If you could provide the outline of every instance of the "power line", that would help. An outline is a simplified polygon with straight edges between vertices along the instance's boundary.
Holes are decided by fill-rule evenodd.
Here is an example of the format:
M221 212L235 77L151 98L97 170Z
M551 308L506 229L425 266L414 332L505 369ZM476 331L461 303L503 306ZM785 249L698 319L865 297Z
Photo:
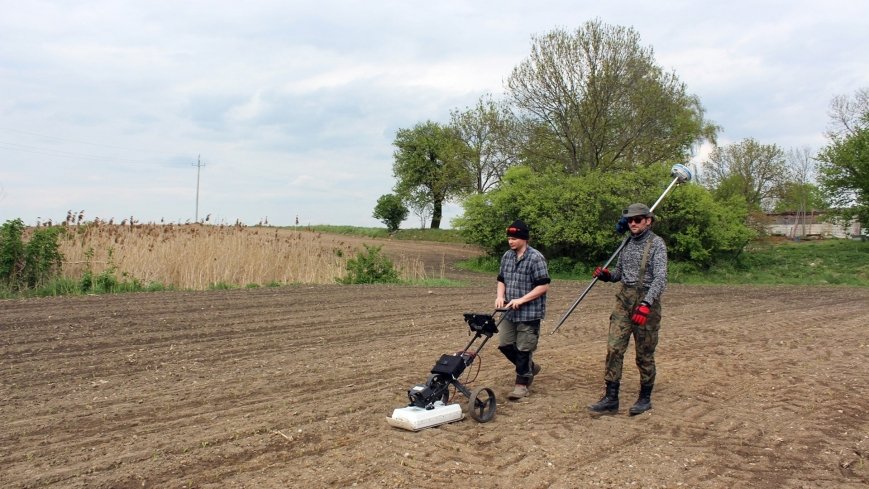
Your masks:
M6 141L0 141L0 148L33 154L44 155L59 157L78 159L84 159L96 161L119 162L123 162L135 164L150 163L152 160L133 160L126 158L120 158L108 155L100 155L75 152L71 151L39 148L18 143L13 143Z
M17 129L2 127L0 127L0 131L15 133L44 138L58 141L69 142L113 149L118 149L126 151L147 152L169 154L175 154L174 152L170 152L152 149L132 148L80 140L67 138L51 135Z
M146 159L132 159L126 156L115 156L106 153L100 154L87 151L78 151L74 149L67 149L60 145L52 145L52 142L59 143L72 143L100 148L124 151L125 155L131 152L138 154L146 152L156 155L157 154L176 156L180 153L150 149L143 150L66 138L22 130L0 127L0 136L3 132L8 138L0 141L0 149L8 150L25 153L73 159L133 164L134 165L151 164L155 161L153 156ZM14 134L20 134L49 140L44 144L34 141L22 142Z

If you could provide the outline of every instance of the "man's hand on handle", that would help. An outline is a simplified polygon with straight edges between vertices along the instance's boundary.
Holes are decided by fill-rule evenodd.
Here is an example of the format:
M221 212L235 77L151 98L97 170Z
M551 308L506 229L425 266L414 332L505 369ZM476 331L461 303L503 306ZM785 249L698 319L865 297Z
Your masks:
M522 303L520 299L514 299L508 302L502 297L496 298L495 307L497 309L509 309L516 310L520 308Z
M522 303L519 299L513 299L504 305L504 308L515 310L517 310L521 307Z

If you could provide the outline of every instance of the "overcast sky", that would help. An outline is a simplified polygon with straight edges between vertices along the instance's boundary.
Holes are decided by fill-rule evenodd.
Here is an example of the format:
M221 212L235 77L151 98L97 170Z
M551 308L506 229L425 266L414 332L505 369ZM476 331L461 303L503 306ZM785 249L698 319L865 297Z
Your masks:
M275 225L324 224L383 227L371 214L378 197L393 190L393 142L396 131L426 120L446 123L451 109L465 109L486 93L503 98L505 78L530 53L531 37L558 28L574 29L591 19L635 28L660 65L675 72L706 108L708 118L723 127L720 145L751 137L786 149L824 146L830 100L869 85L869 2L864 0L728 1L449 1L320 1L0 0L0 221L21 217L28 225L84 210L86 220L134 217L142 222L183 222L194 219L199 171L199 217L215 222L255 224L265 219ZM461 210L454 205L447 208L444 225ZM403 227L419 226L413 217Z

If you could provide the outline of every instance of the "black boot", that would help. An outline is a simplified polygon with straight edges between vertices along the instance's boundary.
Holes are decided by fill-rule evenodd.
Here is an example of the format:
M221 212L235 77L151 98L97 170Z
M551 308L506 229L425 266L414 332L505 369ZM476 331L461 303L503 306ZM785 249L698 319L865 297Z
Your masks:
M516 365L517 383L530 387L533 381L533 363L531 359L532 353L528 351L522 351L517 349L515 356L516 360L515 365Z
M641 384L639 396L636 402L629 410L629 414L632 416L640 414L651 409L652 407L650 398L654 384Z
M591 412L598 413L614 413L618 412L619 405L619 401L618 397L619 393L619 382L606 381L606 391L605 396L600 399L597 403L588 406L588 408Z

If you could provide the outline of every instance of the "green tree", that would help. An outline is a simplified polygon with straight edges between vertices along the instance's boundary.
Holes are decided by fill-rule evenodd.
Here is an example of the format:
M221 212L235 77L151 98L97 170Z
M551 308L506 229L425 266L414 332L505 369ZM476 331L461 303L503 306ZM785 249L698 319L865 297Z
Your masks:
M801 183L795 180L784 184L779 197L774 208L774 212L791 212L806 213L814 211L826 209L826 203L823 192L819 186L812 183Z
M404 201L415 207L431 204L432 208L431 229L439 229L442 217L444 203L469 191L472 186L471 177L462 164L460 156L462 142L451 128L429 121L418 124L411 129L400 129L397 133L394 144L398 148L394 153L393 173L397 181L395 189Z
M856 217L863 224L869 223L869 128L862 128L849 135L832 135L830 144L821 150L818 156L819 164L819 181L822 187L829 197L833 206L839 209L838 216L847 220Z
M508 90L522 117L528 156L538 165L542 162L554 165L571 173L580 173L592 170L623 169L688 158L693 145L704 139L714 140L717 127L703 119L704 111L697 97L688 93L686 87L674 73L666 72L656 64L652 48L641 46L639 34L632 28L606 25L595 19L572 32L558 29L533 39L531 54L514 69L507 81Z
M735 195L742 196L751 210L772 210L783 189L785 183L791 180L784 152L776 145L763 145L751 137L738 143L715 148L702 165L703 184L712 191L718 200L726 200Z
M381 196L378 200L373 213L373 217L377 218L387 226L387 230L391 233L397 231L403 221L407 218L409 211L399 196L394 194L386 194Z

